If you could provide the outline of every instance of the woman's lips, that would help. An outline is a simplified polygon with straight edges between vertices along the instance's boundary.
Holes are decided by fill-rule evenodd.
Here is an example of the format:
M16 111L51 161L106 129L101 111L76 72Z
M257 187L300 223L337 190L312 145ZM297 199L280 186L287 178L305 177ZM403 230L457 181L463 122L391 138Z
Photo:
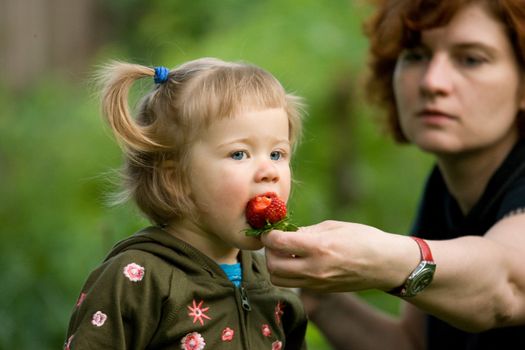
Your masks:
M422 118L427 122L434 122L432 123L440 122L446 120L451 120L456 118L452 115L443 111L436 109L424 109L417 113L418 118Z
M429 108L425 108L417 113L419 117L420 116L424 116L422 117L429 116L440 116L449 118L453 118L454 117L450 114L441 110L437 109Z

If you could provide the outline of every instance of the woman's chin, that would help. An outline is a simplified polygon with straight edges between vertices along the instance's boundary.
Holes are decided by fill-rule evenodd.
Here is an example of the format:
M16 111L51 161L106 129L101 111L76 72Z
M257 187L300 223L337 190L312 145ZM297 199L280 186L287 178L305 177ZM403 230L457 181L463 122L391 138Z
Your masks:
M411 142L413 144L417 147L424 152L437 155L449 155L454 154L460 151L456 145L457 144L454 140L449 137L442 137L445 135L436 136L435 134L434 137L420 137Z

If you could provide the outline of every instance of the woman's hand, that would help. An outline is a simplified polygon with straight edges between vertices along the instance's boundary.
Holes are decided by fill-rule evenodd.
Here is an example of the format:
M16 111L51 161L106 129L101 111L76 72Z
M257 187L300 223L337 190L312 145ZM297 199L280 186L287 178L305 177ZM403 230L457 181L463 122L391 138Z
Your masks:
M388 290L401 284L409 272L419 263L419 248L409 237L389 234L375 228L360 224L332 221L326 221L319 224L301 228L296 232L272 231L260 237L265 247L268 268L271 274L272 283L286 287L297 287L326 292L354 291L368 289L377 289Z

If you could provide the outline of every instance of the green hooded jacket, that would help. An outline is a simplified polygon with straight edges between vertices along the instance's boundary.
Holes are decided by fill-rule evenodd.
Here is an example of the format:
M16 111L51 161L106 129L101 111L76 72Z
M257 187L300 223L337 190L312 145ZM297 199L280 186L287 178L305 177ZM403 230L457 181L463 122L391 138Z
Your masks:
M241 251L240 256L243 278L241 287L235 287L218 264L190 245L155 227L149 227L116 244L103 263L89 275L73 311L66 339L65 349L174 349L192 350L213 349L248 349L255 350L306 349L305 336L307 321L301 302L294 292L271 285L263 256L257 252Z

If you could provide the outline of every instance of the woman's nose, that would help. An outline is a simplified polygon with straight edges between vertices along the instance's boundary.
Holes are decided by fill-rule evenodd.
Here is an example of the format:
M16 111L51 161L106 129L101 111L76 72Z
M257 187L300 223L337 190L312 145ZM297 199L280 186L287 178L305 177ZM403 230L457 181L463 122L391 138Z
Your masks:
M420 91L423 96L428 97L434 97L447 95L451 90L452 86L451 77L452 72L449 60L443 56L434 56L428 63L421 79L420 86Z

